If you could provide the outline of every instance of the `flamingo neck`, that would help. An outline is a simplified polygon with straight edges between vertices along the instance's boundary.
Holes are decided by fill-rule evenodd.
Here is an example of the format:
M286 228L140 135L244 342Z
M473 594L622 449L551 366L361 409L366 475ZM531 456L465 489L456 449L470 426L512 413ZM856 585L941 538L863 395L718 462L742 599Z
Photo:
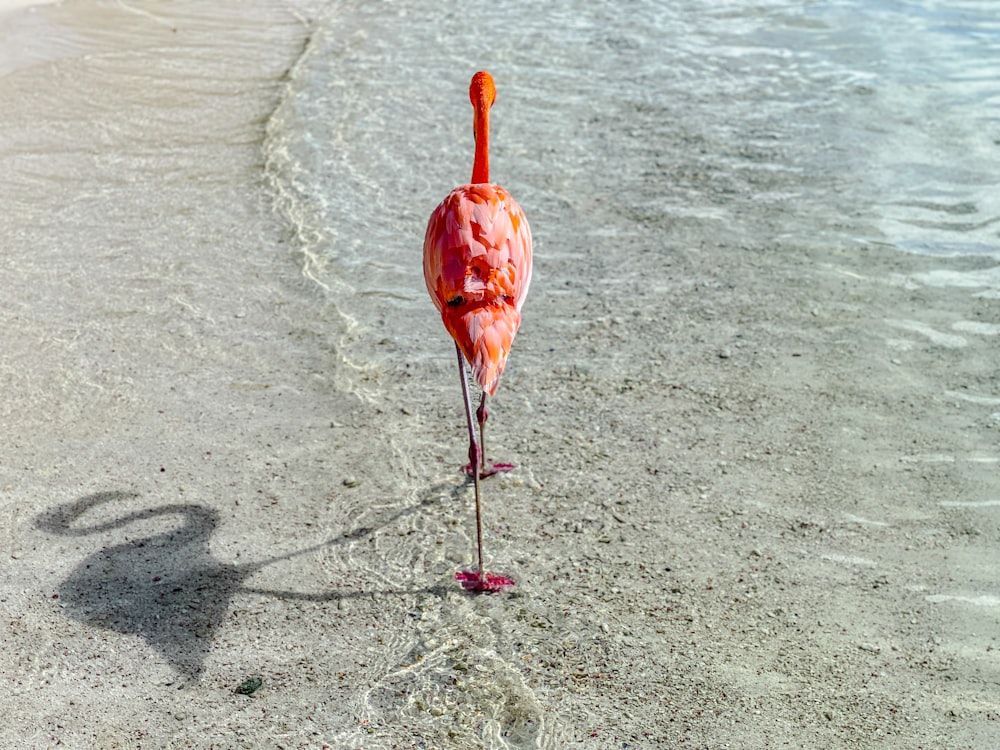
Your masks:
M489 183L489 106L481 106L476 109L474 121L475 141L475 156L471 182L474 184Z

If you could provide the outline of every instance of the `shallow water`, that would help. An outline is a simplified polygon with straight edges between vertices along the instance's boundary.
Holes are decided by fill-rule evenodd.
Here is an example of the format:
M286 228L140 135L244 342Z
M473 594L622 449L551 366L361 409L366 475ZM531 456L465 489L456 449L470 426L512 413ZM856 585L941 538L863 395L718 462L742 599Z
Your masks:
M932 2L631 3L629 9L565 1L552 3L499 2L479 14L413 1L377 7L340 2L320 21L290 79L287 96L269 124L268 171L281 211L301 242L301 268L341 313L338 386L393 411L454 400L454 433L461 425L450 343L425 294L421 272L421 243L427 215L452 186L468 181L472 154L468 79L475 70L488 68L497 80L498 98L492 114L492 175L527 209L536 241L534 282L507 375L514 395L499 394L500 420L528 416L534 409L531 383L580 368L610 380L638 378L637 347L654 362L670 358L665 338L598 352L576 346L582 328L628 315L649 318L678 281L653 270L686 253L876 246L940 257L941 267L901 283L934 286L956 285L987 298L1000 295L995 257L1000 259L1000 153L996 120L1000 103L1000 28L990 2L942 6ZM355 709L375 726L437 726L424 707L442 705L452 728L475 735L460 717L493 712L481 735L497 748L559 744L535 693L521 680L506 629L480 609L463 607L420 619L418 638L400 664L389 664ZM997 319L948 334L921 322L888 320L888 338L916 333L961 355L967 335L995 336ZM438 451L444 427L425 422L404 440L410 456ZM441 561L403 538L387 556L416 568ZM485 665L460 691L448 686L454 663ZM867 276L863 253L851 255L844 273ZM580 431L601 428L579 414ZM418 375L399 388L399 377L408 370ZM973 271L962 264L969 255L979 260Z
M629 266L603 277L579 279L580 254L602 253L613 268L618 238L637 237L660 243L658 221L710 226L723 242L887 243L902 250L942 256L1000 254L1000 150L997 145L1000 95L1000 26L989 3L880 2L631 4L628 13L572 1L535 6L516 2L494 4L480 16L405 2L375 11L353 3L333 4L295 70L286 101L270 123L269 164L285 214L305 241L305 272L327 290L347 321L341 355L355 367L445 357L447 344L427 306L419 269L423 226L438 197L468 178L472 149L466 86L471 71L487 67L498 80L499 98L493 116L493 177L528 207L538 244L537 297L558 295L578 281L600 297L615 293L642 272ZM565 307L544 310L548 337L572 323ZM948 283L974 282L985 295L1000 291L980 270L980 277L948 276ZM755 226L760 206L782 217L779 226Z
M997 189L1000 110L1000 24L990 3L930 3L904 2L821 7L816 16L828 27L817 39L821 52L840 64L859 66L863 83L870 88L869 102L847 112L866 159L861 176L883 239L904 250L935 255L997 254L1000 223L1000 194Z

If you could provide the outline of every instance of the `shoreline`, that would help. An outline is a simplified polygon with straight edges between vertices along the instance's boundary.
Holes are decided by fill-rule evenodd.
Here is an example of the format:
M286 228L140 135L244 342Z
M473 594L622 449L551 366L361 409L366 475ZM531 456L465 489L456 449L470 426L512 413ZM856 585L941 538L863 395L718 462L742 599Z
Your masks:
M997 493L994 298L929 282L962 271L989 280L995 259L916 256L827 233L807 242L776 232L791 207L764 204L736 230L651 212L628 233L615 203L593 207L605 235L588 237L578 289L558 287L560 258L572 257L555 194L539 210L540 268L495 409L494 444L518 469L486 483L488 556L518 586L503 596L469 596L452 579L473 553L470 489L461 476L463 426L448 345L347 372L343 311L298 274L289 230L271 212L261 146L293 54L309 31L288 7L271 4L250 19L237 2L163 24L104 5L122 26L114 53L46 63L0 80L0 95L17 104L0 118L18 188L0 225L10 241L1 265L11 292L0 313L6 333L0 499L9 569L0 604L9 632L0 660L12 708L0 746L114 748L222 745L353 748L626 746L983 747L996 735L1000 704L995 695ZM39 9L66 20L80 7ZM236 690L256 676L263 684L248 696Z

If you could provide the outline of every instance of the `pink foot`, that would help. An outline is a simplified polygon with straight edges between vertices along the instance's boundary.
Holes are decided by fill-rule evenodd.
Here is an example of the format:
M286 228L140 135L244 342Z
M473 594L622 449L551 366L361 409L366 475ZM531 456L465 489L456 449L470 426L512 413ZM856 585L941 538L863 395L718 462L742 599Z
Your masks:
M509 472L515 468L514 464L506 463L499 463L487 462L482 468L480 472L480 479L485 479L498 473ZM464 465L463 470L469 477L473 477L472 463Z
M495 593L511 588L516 584L513 580L499 574L487 573L481 576L478 571L460 571L455 574L455 578L465 590L471 591Z

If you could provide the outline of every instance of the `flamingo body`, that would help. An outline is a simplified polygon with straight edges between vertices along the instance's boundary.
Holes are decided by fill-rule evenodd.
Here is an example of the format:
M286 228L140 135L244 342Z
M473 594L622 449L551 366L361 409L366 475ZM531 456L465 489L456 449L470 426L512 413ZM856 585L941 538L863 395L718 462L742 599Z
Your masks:
M532 254L531 234L524 213L507 191L489 181L489 113L497 95L491 74L481 70L472 77L469 94L473 110L475 154L470 183L453 189L431 214L425 235L423 265L426 286L448 332L455 341L470 442L468 474L473 478L475 492L478 570L457 572L456 579L467 591L496 592L514 585L513 579L484 570L482 506L480 480L499 471L511 470L511 464L495 464L485 458L485 425L488 417L487 398L495 394L522 317L520 311L530 283ZM479 408L473 413L464 363L468 362L482 391ZM479 441L475 438L478 421Z
M529 287L531 275L532 245L528 223L521 208L504 188L486 183L463 185L453 190L432 213L425 236L423 265L426 286L446 328L471 366L474 376L484 392L494 396L521 319L520 310Z

